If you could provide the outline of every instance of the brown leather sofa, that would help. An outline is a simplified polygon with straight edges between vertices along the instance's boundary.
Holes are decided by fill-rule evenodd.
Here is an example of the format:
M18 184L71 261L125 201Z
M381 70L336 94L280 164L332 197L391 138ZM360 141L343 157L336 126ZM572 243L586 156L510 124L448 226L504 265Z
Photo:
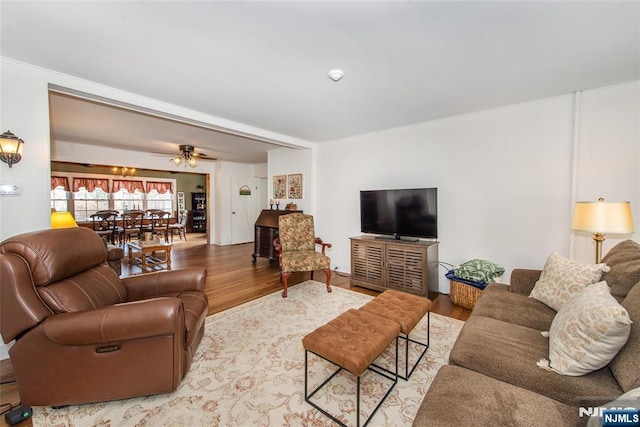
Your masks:
M5 343L16 340L9 352L23 405L58 406L112 400L174 391L189 368L195 351L203 335L208 303L204 290L206 270L201 268L152 273L120 279L107 263L107 252L101 239L91 229L80 227L38 231L15 236L0 243L0 332Z

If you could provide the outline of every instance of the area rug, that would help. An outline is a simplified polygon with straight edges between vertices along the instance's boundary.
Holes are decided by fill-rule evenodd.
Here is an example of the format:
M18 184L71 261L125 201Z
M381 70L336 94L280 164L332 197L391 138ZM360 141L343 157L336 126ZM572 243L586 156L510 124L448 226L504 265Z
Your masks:
M196 353L190 370L174 393L55 409L48 407L34 407L33 426L331 426L332 421L304 401L304 350L301 341L305 335L350 308L359 308L373 297L337 287L329 294L323 283L308 281L289 288L288 298L282 299L280 291L208 317L206 321L205 335ZM431 313L430 320L430 347L408 382L401 379L369 423L373 426L410 426L422 400L439 367L447 363L449 352L464 322ZM350 425L355 425L355 396L354 377L347 373L335 379L317 395L321 405L325 405ZM367 416L369 401L374 401L378 391L377 376L368 372L363 375L363 414ZM335 370L331 365L310 355L310 387ZM415 337L426 338L426 317L416 326Z

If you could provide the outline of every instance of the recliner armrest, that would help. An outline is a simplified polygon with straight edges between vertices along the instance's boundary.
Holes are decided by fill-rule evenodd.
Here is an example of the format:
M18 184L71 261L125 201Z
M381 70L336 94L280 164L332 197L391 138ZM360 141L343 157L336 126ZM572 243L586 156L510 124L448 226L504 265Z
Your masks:
M510 286L509 291L528 296L539 279L542 271L541 270L525 269L514 269L511 274L510 282Z
M150 273L122 278L128 293L128 300L132 301L163 296L175 296L183 292L190 291L197 291L204 292L205 283L207 274L206 268L201 267Z
M64 313L49 317L43 323L45 335L53 342L63 345L78 346L102 344L172 334L183 331L184 326L183 303L177 298L158 298L156 299L114 305L87 311L68 313Z

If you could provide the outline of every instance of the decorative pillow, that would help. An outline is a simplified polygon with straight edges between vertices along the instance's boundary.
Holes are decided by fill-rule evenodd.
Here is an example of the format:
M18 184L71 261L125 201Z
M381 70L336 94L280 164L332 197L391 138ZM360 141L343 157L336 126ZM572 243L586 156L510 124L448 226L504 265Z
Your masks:
M628 312L611 295L607 283L603 281L589 286L575 294L557 314L552 322L549 332L549 361L544 359L538 362L538 366L567 376L580 376L594 371L606 366L626 343L630 334L631 322Z
M531 297L547 305L558 312L570 298L577 292L589 285L600 281L603 273L609 271L609 267L604 264L589 264L580 262L566 258L554 252L547 260L539 279L530 294Z
M478 259L474 259L461 264L459 267L454 270L455 277L485 284L490 283L494 278L503 274L505 270L499 265L489 261Z

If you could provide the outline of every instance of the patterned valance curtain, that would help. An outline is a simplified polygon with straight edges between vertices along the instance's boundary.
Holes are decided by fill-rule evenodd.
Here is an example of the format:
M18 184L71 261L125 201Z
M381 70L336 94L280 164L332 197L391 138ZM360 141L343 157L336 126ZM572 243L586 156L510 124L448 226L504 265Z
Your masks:
M144 186L142 181L124 180L113 180L113 185L112 192L115 193L123 189L125 189L129 193L133 194L137 190L144 193Z
M83 187L89 192L93 192L97 187L105 192L109 192L109 179L79 178L73 178L73 192L77 192Z
M70 191L70 189L69 182L67 177L53 176L51 178L51 190L53 190L60 186L62 186L65 192L66 191Z
M155 182L147 181L146 186L147 193L148 193L155 189L158 193L159 194L169 193L173 194L173 191L172 184L168 182Z

